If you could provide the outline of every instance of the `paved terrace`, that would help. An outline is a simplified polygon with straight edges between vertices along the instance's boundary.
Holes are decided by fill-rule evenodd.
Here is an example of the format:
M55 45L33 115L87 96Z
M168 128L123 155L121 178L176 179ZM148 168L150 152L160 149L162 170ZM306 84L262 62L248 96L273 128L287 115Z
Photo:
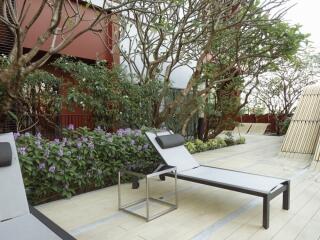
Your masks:
M197 154L194 155L202 164L291 179L291 207L289 211L282 210L282 194L271 202L270 228L266 230L262 228L262 199L257 197L189 182L179 180L179 209L147 223L141 219L117 210L117 187L115 186L77 196L67 200L62 200L42 205L38 209L64 228L78 239L83 240L103 240L112 239L148 240L191 239L195 240L220 239L235 239L239 240L246 239L273 239L277 240L292 239L302 239L307 240L320 239L320 172L316 165L309 166L309 159L287 159L278 156L282 138L267 136L247 136L247 143L245 144ZM165 183L155 179L152 183L153 195L168 199L172 197L173 180L168 178ZM127 198L142 196L144 188L143 184L139 190L131 190L130 185L126 184L123 188ZM136 211L142 211L142 207ZM159 206L152 206L156 209Z

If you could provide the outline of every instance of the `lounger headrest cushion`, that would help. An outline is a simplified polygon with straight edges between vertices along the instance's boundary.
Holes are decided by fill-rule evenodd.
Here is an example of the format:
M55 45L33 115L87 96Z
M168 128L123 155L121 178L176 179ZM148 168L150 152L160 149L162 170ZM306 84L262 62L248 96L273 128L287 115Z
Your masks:
M163 150L164 149L180 146L184 144L185 142L185 141L184 137L179 134L169 134L171 135L166 135L156 136L156 138L155 138L157 142Z
M0 142L0 167L4 167L11 166L12 162L12 153L10 143L6 142Z

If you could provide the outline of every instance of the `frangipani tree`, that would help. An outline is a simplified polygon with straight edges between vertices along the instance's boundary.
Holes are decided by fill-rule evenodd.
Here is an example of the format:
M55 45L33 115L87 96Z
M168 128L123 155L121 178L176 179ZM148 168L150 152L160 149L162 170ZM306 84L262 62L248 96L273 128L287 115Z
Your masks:
M290 117L293 113L296 107L297 102L302 93L304 87L317 83L319 83L320 71L320 55L312 53L311 48L305 47L299 54L294 62L287 61L283 60L278 62L276 69L272 72L267 72L259 77L259 84L252 97L255 98L265 106L269 113L275 115L278 133L280 133L281 120L284 118Z
M153 117L153 125L157 127L170 118L180 114L184 116L181 120L184 126L199 109L203 109L207 98L223 85L231 81L240 81L240 85L236 83L237 91L247 90L248 97L257 84L259 75L265 72L280 59L291 59L299 48L300 42L304 40L307 35L301 34L298 26L290 26L280 19L287 10L282 10L287 1L251 1L233 0L228 1L191 0L187 1L168 1L164 3L154 3L149 12L132 11L122 19L128 24L122 24L120 45L121 55L134 81L143 84L150 81L159 80L164 84L157 100L154 104ZM167 101L166 96L176 72L180 70L186 74L180 74L181 78L176 80L186 82L185 88L171 101ZM247 103L247 96L244 101L235 108L231 114L235 115ZM215 108L224 104L210 105ZM217 134L223 127L219 126ZM223 120L225 114L220 114ZM185 71L187 67L190 71ZM244 84L244 79L248 80Z

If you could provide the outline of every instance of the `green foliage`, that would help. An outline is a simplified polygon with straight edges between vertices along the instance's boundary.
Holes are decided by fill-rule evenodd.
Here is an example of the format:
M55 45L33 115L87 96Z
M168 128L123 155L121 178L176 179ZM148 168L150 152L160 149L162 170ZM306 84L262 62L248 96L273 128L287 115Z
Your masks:
M212 150L221 148L237 144L244 144L245 142L245 138L243 137L236 139L231 135L227 135L224 139L219 137L212 139L207 140L209 141L203 142L202 140L198 139L191 141L186 142L185 145L189 152L194 153Z
M105 62L98 62L93 65L89 65L80 61L74 61L64 58L60 58L53 64L72 76L77 81L69 87L67 99L69 103L74 103L86 110L93 112L97 124L108 128L112 127L116 128L126 126L140 128L143 126L152 126L152 116L153 102L158 99L160 84L158 81L151 81L145 84L141 85L136 84L128 80L127 76L123 70L119 67L115 66L111 69L106 66Z
M14 99L14 106L10 109L6 109L7 116L16 122L18 132L21 131L40 121L50 122L53 126L57 115L60 112L62 104L62 99L59 90L61 84L61 80L45 70L35 70L17 83L8 84L15 86L13 97ZM8 86L0 82L0 109L4 100L8 98ZM5 70L11 63L7 56L3 55L0 55L0 72ZM17 81L17 78L13 73L11 81L13 82Z
M80 128L74 131L71 126L70 129L65 129L63 133L64 136L62 140L56 139L53 142L43 138L39 134L35 136L28 134L20 135L16 135L17 147L25 185L27 190L29 200L33 203L38 203L63 197L70 197L75 194L114 184L117 182L117 174L118 170L124 167L133 166L137 170L143 172L149 172L161 161L140 130L122 129L113 134L107 133L99 128L91 132L86 128Z
M0 83L0 105L3 100L4 100L5 96L5 86L4 88L3 84Z
M225 139L224 139L227 145L234 145L235 144L235 140L232 133L230 132L228 132L224 135L226 135Z
M57 78L52 74L46 71L41 70L37 70L27 76L22 87L25 94L24 98L29 101L31 106L35 108L39 108L41 106L42 113L49 117L53 120L56 115L60 113L62 106L62 97L60 93L59 94L59 89L62 83L61 79ZM40 109L37 110L40 111Z
M236 139L235 143L238 144L245 144L246 140L245 141L245 137L241 136L237 139Z
M291 117L287 117L285 120L280 123L280 133L281 135L285 135L290 125L292 119Z
M294 62L301 45L309 35L301 33L300 26L296 25L292 26L278 18L274 18L258 1L254 4L240 9L230 21L237 21L245 14L247 18L247 24L241 24L237 27L231 27L217 33L211 44L211 51L214 55L214 60L207 63L204 69L203 81L208 85L215 86L215 90L211 94L205 108L209 123L209 127L214 136L215 136L232 124L234 118L242 107L245 105L248 97L256 86L258 81L257 77L266 72L275 70L280 61L284 60ZM240 102L240 92L242 92L243 99L243 103Z

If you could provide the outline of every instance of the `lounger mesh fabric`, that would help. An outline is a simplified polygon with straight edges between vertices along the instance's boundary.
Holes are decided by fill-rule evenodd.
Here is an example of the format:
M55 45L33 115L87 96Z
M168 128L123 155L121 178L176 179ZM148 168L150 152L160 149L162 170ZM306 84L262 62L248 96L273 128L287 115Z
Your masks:
M1 191L0 202L0 221L13 218L24 215L29 214L29 209L27 200L23 181L20 169L17 152L14 139L13 134L0 134L0 142L9 142L11 146L12 156L12 165L9 167L0 167L0 187Z
M157 142L155 138L158 136L166 135L171 134L170 132L166 131L157 133L151 132L147 132L146 134L156 149L169 166L177 166L177 172L180 172L194 168L199 167L200 165L193 157L184 146L179 146L166 149L162 149Z
M235 186L248 189L248 190L264 192L266 193L270 192L283 182L283 179L271 178L269 177L256 175L240 172L223 169L209 167L203 166L193 169L188 170L179 174L182 176L187 176L213 182L222 183L226 185Z
M14 138L12 133L8 134L0 134L0 142L9 142L12 150L12 165L8 167L1 167L0 170L0 235L0 240L62 240L59 236L40 221L30 213L21 172Z
M26 214L28 215L21 216L6 222L0 223L0 239L7 240L62 240L58 236L38 220L37 218L30 214Z

